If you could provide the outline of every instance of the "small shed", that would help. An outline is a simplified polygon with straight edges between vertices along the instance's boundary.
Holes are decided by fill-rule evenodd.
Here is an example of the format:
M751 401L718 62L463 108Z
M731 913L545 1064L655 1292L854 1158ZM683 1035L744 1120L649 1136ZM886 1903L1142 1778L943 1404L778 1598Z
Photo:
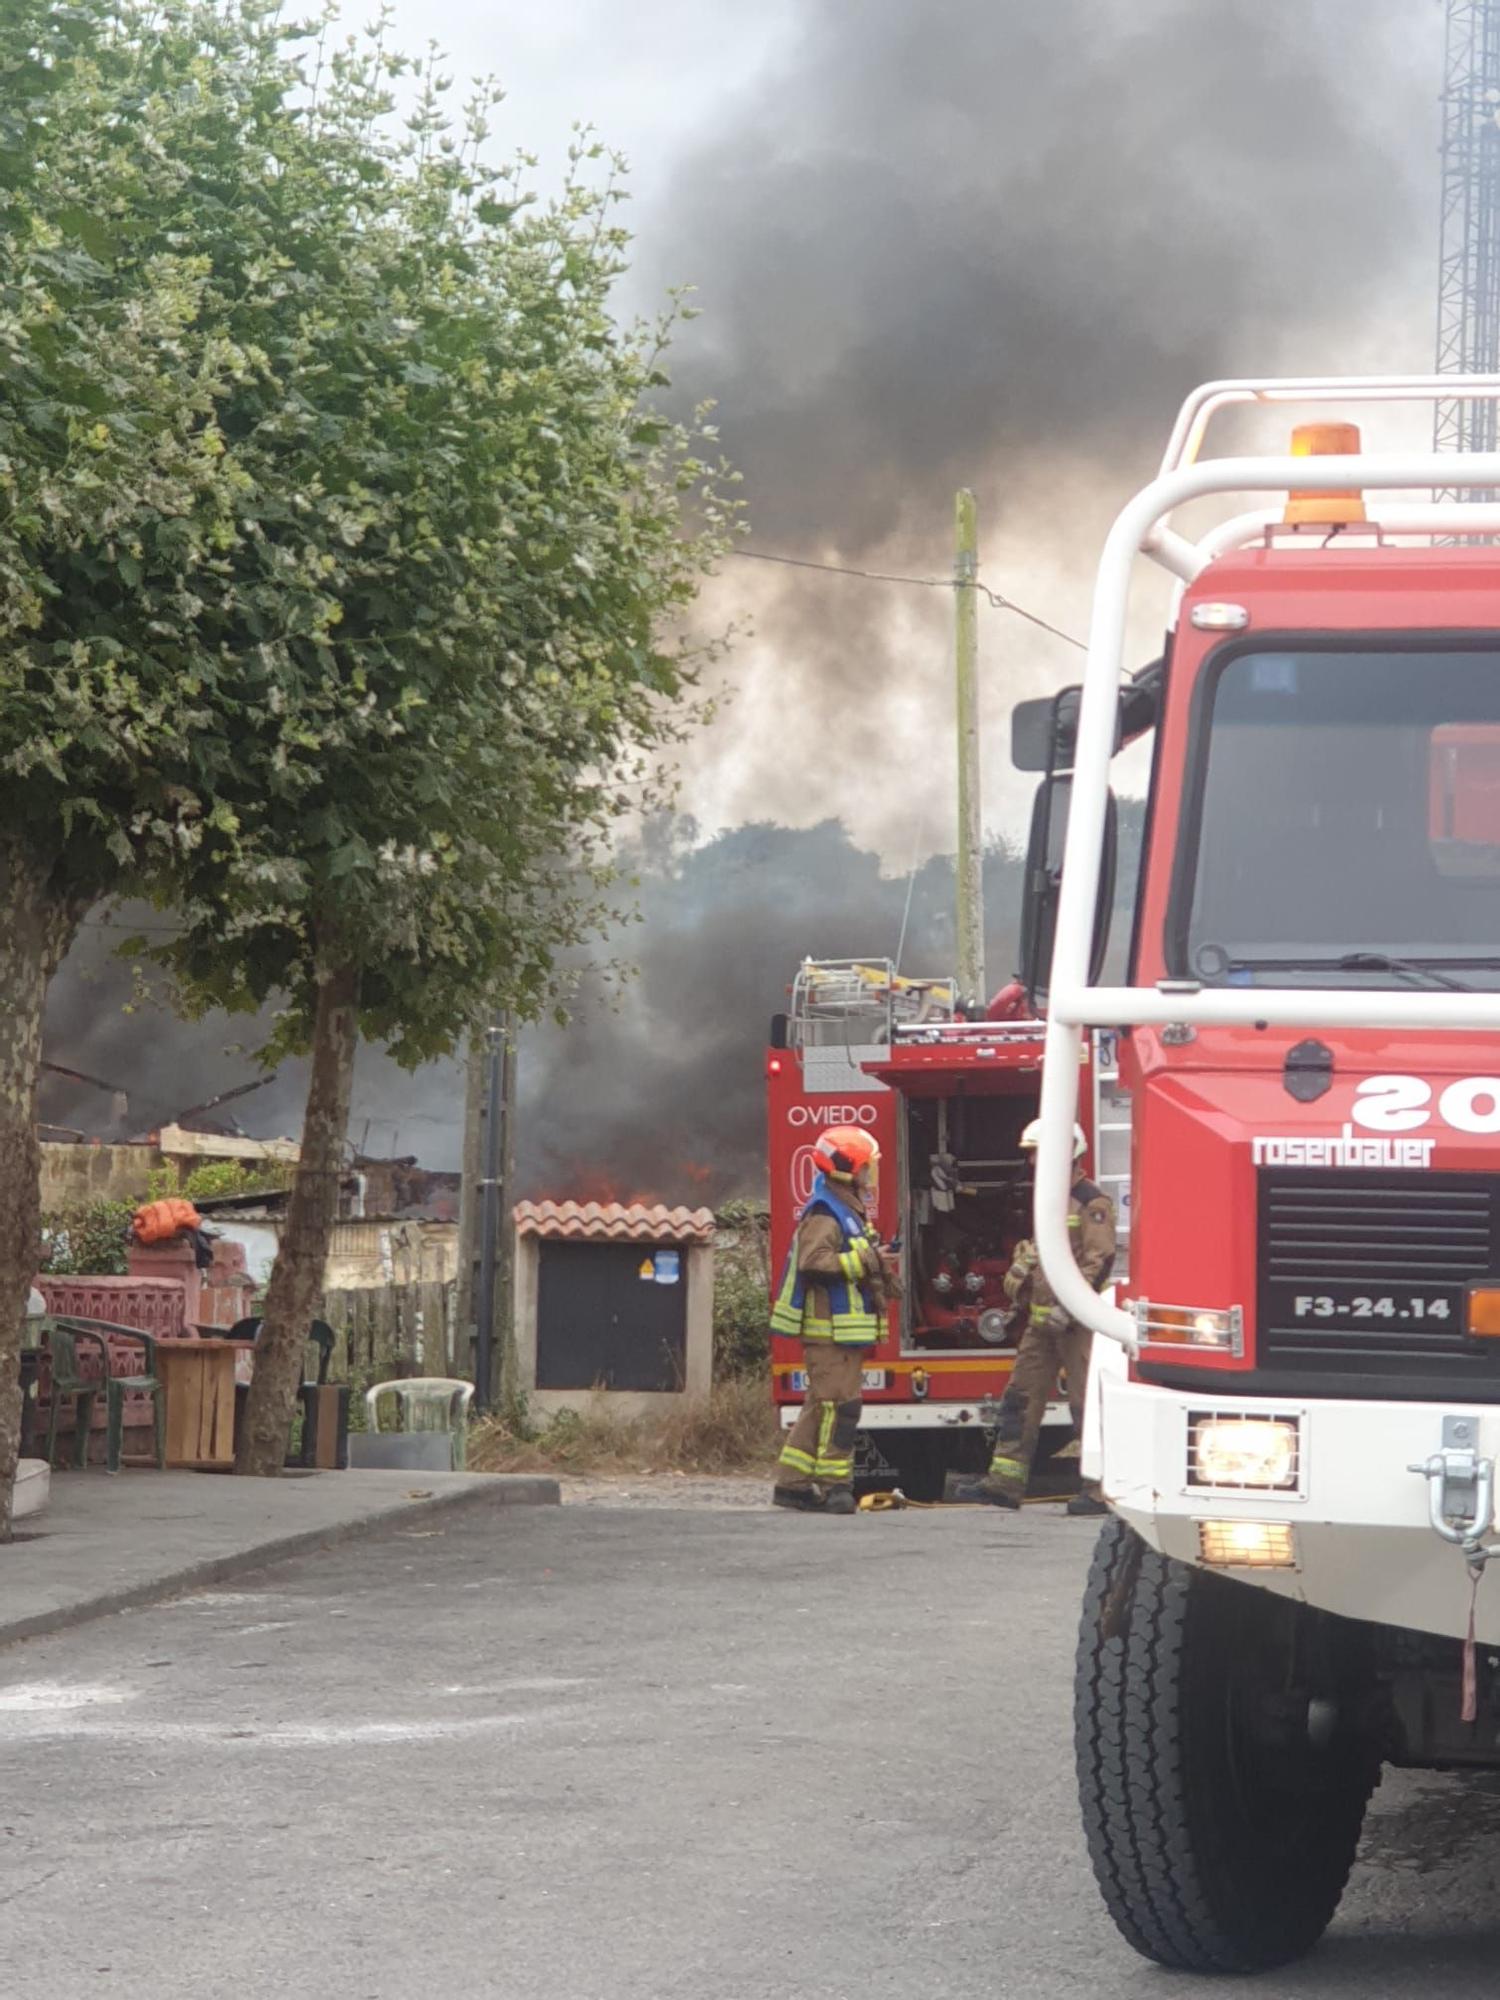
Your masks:
M518 1368L522 1390L542 1411L574 1405L596 1389L639 1414L679 1400L707 1397L712 1380L714 1215L711 1210L655 1206L544 1201L516 1207L515 1321Z

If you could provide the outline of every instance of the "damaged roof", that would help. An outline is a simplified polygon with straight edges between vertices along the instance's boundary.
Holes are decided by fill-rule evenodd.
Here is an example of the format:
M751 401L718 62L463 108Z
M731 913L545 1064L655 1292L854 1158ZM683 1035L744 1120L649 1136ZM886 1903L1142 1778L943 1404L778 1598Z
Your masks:
M693 1243L712 1241L716 1222L712 1209L639 1205L562 1202L520 1202L513 1212L518 1232L549 1239Z

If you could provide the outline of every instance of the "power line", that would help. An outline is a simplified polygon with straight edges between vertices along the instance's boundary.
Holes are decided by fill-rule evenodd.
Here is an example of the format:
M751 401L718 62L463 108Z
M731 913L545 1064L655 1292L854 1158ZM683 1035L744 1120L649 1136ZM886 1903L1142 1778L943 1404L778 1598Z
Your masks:
M748 549L737 548L728 552L736 557L877 581L914 585L948 590L954 587L952 579L880 572L849 566Z
M976 583L975 587L986 597L992 608L1008 611L1079 651L1087 653L1088 648L1086 642L1069 633L1019 604L982 584Z
M957 579L886 572L762 551L739 548L729 551L735 557L866 580L944 590L958 588ZM1080 651L1087 651L1086 643L1010 598L976 581L973 585L994 609L1010 612Z

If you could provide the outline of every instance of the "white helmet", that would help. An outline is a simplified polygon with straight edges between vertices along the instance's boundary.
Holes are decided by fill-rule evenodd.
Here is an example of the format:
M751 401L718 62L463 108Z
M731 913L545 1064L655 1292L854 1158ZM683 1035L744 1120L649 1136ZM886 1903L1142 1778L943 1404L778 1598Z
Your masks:
M1042 1122L1040 1118L1030 1121L1021 1135L1020 1144L1022 1151L1035 1151L1039 1145L1042 1129ZM1081 1158L1086 1151L1087 1143L1082 1127L1074 1124L1074 1159Z

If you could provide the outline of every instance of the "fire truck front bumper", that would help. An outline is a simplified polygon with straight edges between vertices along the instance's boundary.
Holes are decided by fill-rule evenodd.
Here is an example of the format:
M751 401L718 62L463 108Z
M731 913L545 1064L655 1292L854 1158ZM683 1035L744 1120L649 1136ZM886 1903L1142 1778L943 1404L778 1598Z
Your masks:
M1500 1546L1495 1523L1500 1406L1260 1398L1163 1390L1129 1381L1120 1349L1096 1340L1082 1468L1099 1478L1112 1508L1160 1552L1352 1618L1460 1638L1467 1628L1471 1598L1470 1561ZM1500 1560L1487 1565L1478 1591L1476 1633L1483 1643L1500 1644Z

